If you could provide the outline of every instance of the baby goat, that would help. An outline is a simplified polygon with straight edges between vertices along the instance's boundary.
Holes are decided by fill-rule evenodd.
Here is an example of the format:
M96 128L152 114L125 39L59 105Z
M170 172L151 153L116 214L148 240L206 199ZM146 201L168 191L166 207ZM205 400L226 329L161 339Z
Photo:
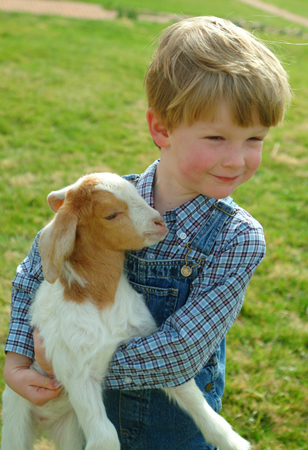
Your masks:
M102 398L102 384L111 359L118 346L137 336L145 337L156 332L156 325L140 294L134 291L122 271L126 250L136 250L158 243L167 233L167 229L159 213L152 209L137 193L135 187L117 175L106 173L85 176L71 186L52 193L48 196L48 202L52 210L57 213L54 219L42 232L39 244L45 281L41 284L31 307L32 326L39 328L46 350L47 359L51 361L56 377L65 388L61 396L42 407L36 407L6 386L3 396L3 419L2 450L32 450L37 425L42 417L41 425L48 431L59 450L82 450L86 439L86 450L120 450L120 445L116 430L107 417ZM207 441L222 450L246 450L250 448L250 444L233 431L228 423L211 409L193 379L182 386L163 389L170 398L177 402L195 421Z

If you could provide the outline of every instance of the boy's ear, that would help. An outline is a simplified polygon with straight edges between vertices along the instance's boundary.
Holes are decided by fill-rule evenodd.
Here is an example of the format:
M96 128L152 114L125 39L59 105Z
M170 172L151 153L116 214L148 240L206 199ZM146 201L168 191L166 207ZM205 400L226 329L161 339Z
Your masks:
M157 146L163 148L169 146L169 134L167 130L162 123L155 112L152 108L149 108L146 114L146 116L150 133Z

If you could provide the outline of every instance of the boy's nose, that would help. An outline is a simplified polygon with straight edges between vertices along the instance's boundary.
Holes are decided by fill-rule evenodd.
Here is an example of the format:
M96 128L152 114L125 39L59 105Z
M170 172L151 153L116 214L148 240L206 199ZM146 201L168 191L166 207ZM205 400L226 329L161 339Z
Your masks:
M224 157L222 165L225 167L230 167L234 169L243 167L245 164L244 149L239 145L230 145L225 154Z

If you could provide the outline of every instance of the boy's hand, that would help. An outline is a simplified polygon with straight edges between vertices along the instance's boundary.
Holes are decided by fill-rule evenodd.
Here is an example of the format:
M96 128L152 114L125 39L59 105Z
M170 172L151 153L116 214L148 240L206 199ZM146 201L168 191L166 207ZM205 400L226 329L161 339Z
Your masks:
M21 396L38 406L43 406L50 400L56 398L61 394L62 388L54 379L41 375L37 371L30 369L32 363L31 359L18 353L8 352L5 363L4 372L4 379L8 386Z

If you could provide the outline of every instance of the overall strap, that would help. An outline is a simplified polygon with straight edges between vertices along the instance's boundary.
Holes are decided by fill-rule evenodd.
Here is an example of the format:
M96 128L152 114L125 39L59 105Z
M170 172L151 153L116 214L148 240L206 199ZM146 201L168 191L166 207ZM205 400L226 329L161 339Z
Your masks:
M237 211L235 207L236 204L233 201L231 197L221 200L217 200L212 206L209 219L206 222L189 245L190 248L198 250L207 256L210 254L218 236L227 223L236 215Z

